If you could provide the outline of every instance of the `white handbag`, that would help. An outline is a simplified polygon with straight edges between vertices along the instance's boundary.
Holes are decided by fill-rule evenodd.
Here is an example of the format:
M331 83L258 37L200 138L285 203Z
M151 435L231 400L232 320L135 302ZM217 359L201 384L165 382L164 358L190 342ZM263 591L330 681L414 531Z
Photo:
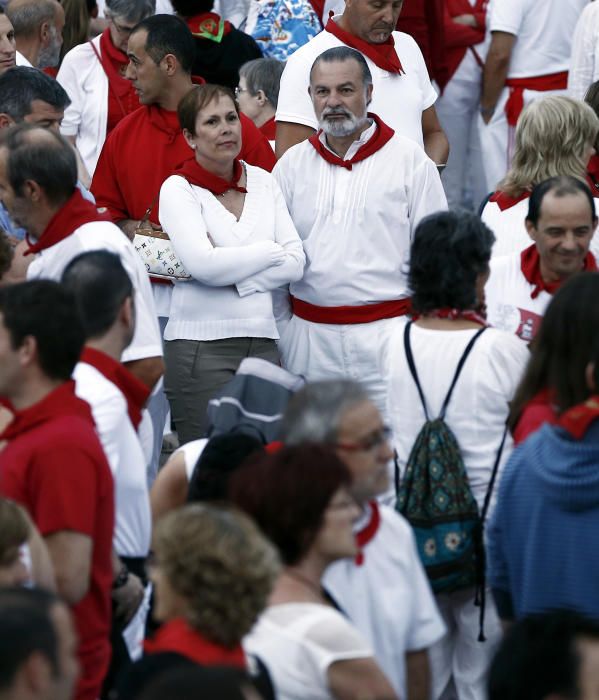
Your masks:
M137 226L133 240L133 245L140 256L150 276L162 279L175 280L191 280L191 275L187 273L178 257L166 232L161 229L154 229L149 220L149 215L151 211L152 205Z

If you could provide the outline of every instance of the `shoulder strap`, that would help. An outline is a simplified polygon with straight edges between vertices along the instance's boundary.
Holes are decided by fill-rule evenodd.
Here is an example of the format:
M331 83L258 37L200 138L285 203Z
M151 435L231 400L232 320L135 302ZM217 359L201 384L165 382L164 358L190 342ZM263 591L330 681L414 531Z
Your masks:
M444 419L449 402L458 379L465 363L474 345L478 339L486 329L487 327L483 326L471 339L467 345L458 363L454 376L438 417L442 420Z
M503 434L496 456L489 483L483 504L481 515L481 523L484 523L487 515L496 478L508 431L508 427L506 424Z
M409 369L417 388L420 398L426 420L429 421L429 416L423 392L419 380L412 353L410 342L410 331L413 322L409 321L406 325L404 331L404 345L406 357Z

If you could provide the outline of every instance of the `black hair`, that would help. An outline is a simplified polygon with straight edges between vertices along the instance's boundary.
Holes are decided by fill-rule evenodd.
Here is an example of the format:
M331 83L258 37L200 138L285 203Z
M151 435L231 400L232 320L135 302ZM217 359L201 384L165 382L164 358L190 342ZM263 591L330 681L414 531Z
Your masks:
M14 284L0 289L0 311L3 317L3 324L9 333L13 349L19 349L26 337L31 336L36 339L39 366L48 378L65 381L69 379L78 360L84 343L84 332L78 317L76 302L74 296L57 282L43 279Z
M410 253L409 284L412 295L412 308L419 314L439 308L449 307L461 310L472 309L477 306L476 283L478 275L487 271L495 237L491 230L474 214L464 211L438 212L423 219L416 229Z
M541 391L550 390L551 400L560 413L586 400L590 394L585 377L586 366L593 360L599 341L599 272L582 272L575 275L564 284L553 297L543 317L540 328L531 345L531 356L512 402L508 424L513 430L525 406Z
M321 63L344 62L348 60L352 60L358 63L362 73L363 86L372 85L373 81L371 72L363 54L356 50L346 46L341 46L328 49L322 53L316 58L311 67L309 76L311 84L313 72L317 66Z
M213 437L208 441L197 462L190 480L188 495L188 502L225 501L227 496L229 478L250 455L263 451L264 447L261 441L256 438L241 432L234 432Z
M133 297L133 285L118 255L105 250L98 250L80 254L71 260L63 272L61 284L74 295L87 340L101 336L109 330L114 323L125 300Z
M191 17L195 15L210 11L213 7L214 3L213 0L171 0L175 12L182 17Z
M529 201L529 208L526 220L531 222L536 228L541 214L541 209L544 198L547 194L552 193L555 197L559 198L570 195L576 195L583 194L587 199L589 203L592 220L596 220L596 213L593 195L587 184L577 178L570 176L557 176L548 179L538 184L533 189Z
M23 187L26 181L31 180L37 183L43 190L50 203L55 205L64 203L72 196L77 185L77 164L74 150L65 138L51 130L29 124L20 124L4 130L0 138L0 147L8 149L7 168L8 179L17 196L23 196Z
M157 65L166 55L170 54L174 55L185 73L191 74L196 52L195 41L191 32L187 25L181 18L170 15L158 14L146 18L137 24L133 30L132 34L143 30L147 32L145 50Z
M71 101L66 91L59 82L39 69L23 66L16 66L3 73L0 77L0 112L9 115L16 123L20 122L31 113L33 100L43 101L58 110L63 110L70 105Z
M578 640L588 638L599 642L599 624L571 611L559 610L524 618L513 625L505 636L491 665L488 677L488 700L543 700L551 695L559 695L565 698L579 699L578 677L580 658L575 644Z
M58 649L58 640L55 626L51 618L51 609L60 601L54 594L43 590L22 588L0 588L0 692L10 688L22 664L34 653L40 653L49 661L55 675L59 674Z

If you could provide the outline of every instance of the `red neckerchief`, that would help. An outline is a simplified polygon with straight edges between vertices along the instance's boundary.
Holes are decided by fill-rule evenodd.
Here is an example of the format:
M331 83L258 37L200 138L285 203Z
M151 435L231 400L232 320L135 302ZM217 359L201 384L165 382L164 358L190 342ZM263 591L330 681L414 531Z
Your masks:
M578 440L582 439L588 429L593 422L599 418L599 396L597 395L591 397L586 401L571 408L563 413L557 420L557 425L563 428L573 437Z
M165 623L157 632L151 640L147 640L144 644L144 650L149 654L164 652L172 652L177 653L203 666L229 666L245 670L247 668L245 654L240 643L231 649L210 641L202 637L200 633L192 629L184 619L178 618Z
M377 127L376 131L366 143L361 146L351 159L344 160L329 150L321 141L319 137L323 130L320 130L311 136L308 140L322 158L331 164L351 170L354 163L364 160L372 155L379 150L391 139L395 132L388 126L376 115L372 113L367 113L368 117L374 120Z
M14 418L0 435L0 441L13 439L39 425L59 416L77 416L86 420L95 428L94 420L89 404L75 395L75 384L74 380L68 380L52 391L45 397L35 404L21 411L17 411L9 402L3 401L4 405L14 414Z
M169 141L169 145L173 143L181 134L181 129L176 111L169 111L162 108L155 104L147 106L149 120L156 128L168 135ZM151 143L147 146L151 148Z
M513 197L504 192L497 191L490 196L489 201L497 204L501 211L504 211L514 206L524 200L530 198L530 192L528 191L523 192L519 197Z
M142 419L142 410L152 391L122 364L103 352L86 346L81 354L80 361L89 364L99 371L102 375L116 386L123 394L127 402L128 414L136 431Z
M270 141L274 141L276 137L276 123L274 115L262 125L258 128L264 136Z
M233 179L228 181L208 171L204 168L192 157L179 166L173 174L183 176L190 184L198 186L208 190L216 196L221 195L230 190L234 190L243 193L247 193L246 189L236 184L239 180L243 172L242 162L235 158L233 169Z
M465 320L476 323L484 327L488 326L486 319L482 314L472 310L461 310L453 308L439 308L420 314L413 314L412 319L414 321L424 317L428 318L432 318L456 320Z
M388 72L396 74L405 74L395 48L394 36L390 35L388 39L383 43L375 44L365 41L341 28L331 17L325 26L325 30L337 37L342 42L348 46L357 50L371 60L380 68Z
M224 20L217 14L213 12L208 12L192 16L186 19L186 23L194 37L202 39L206 39L218 43L222 42L222 38L231 32L232 26L229 21Z
M32 243L27 233L26 237L29 247L24 255L40 252L53 246L70 236L75 230L85 224L98 221L110 221L110 217L106 214L100 214L93 203L83 198L80 189L76 188L71 196L52 218L36 243Z
M554 282L546 282L542 277L540 265L540 257L535 243L521 252L521 269L524 276L527 281L534 286L530 298L535 299L542 291L546 291L552 296L560 287L565 280L558 280ZM594 255L589 251L584 259L583 270L592 271L596 271L597 267Z
M121 97L128 96L128 93L132 92L136 94L131 81L126 79L119 71L121 67L128 64L129 60L126 54L114 45L112 41L109 28L105 29L100 38L100 42L101 56L108 60L102 61L102 66L106 73L112 89Z
M587 168L587 182L591 188L594 194L599 188L599 155L593 155L590 159Z
M381 519L379 507L377 502L373 500L368 503L370 510L370 516L369 520L363 528L356 533L356 543L359 549L359 551L355 558L356 565L361 566L364 562L364 547L375 537L380 525Z

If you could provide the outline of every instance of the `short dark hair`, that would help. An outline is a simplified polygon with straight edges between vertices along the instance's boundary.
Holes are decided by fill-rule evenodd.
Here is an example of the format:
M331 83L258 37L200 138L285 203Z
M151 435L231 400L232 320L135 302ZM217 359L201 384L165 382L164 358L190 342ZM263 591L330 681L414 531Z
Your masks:
M543 700L550 695L559 694L564 697L579 698L578 677L580 658L575 644L579 639L589 638L599 642L599 627L597 623L589 620L574 612L562 610L528 617L515 623L506 634L491 665L488 677L489 700Z
M247 89L252 96L257 95L258 91L262 90L273 108L277 109L281 76L285 67L285 63L273 58L267 58L266 57L251 60L245 63L239 68L239 76L245 78Z
M201 85L196 85L180 100L177 110L179 122L182 129L187 129L191 134L195 136L195 124L198 113L215 99L223 96L231 99L234 108L239 116L239 108L233 93L230 88L224 86L213 84L203 84Z
M262 453L264 449L263 444L256 438L240 432L217 435L210 439L204 448L196 464L190 480L188 495L188 502L205 501L226 501L228 494L228 484L231 476L249 456L257 452Z
M36 339L39 362L40 367L46 376L52 379L65 381L69 379L78 360L84 343L84 332L78 317L76 302L72 294L56 282L44 279L15 284L0 289L0 311L3 316L3 323L9 333L13 349L19 349L26 337L31 336Z
M171 0L174 9L177 14L183 17L191 17L197 14L210 11L214 4L213 0Z
M35 68L21 66L17 66L10 69L0 76L0 112L8 115L17 123L22 122L25 117L31 113L33 100L40 100L59 110L64 110L71 102L67 93L58 81Z
M541 209L543 201L546 195L551 193L558 198L574 195L584 195L588 200L593 221L597 219L593 195L590 189L586 183L572 176L557 176L548 179L536 185L533 189L530 196L528 212L526 220L531 222L536 229L541 213Z
M313 70L321 63L344 62L348 60L353 60L357 62L362 72L362 80L365 87L373 83L372 75L368 65L363 55L358 51L346 46L341 46L328 49L319 55L314 61L310 70L310 83L312 83Z
M0 132L0 148L8 149L7 176L12 188L18 196L23 196L23 187L26 181L31 180L37 183L44 191L49 202L55 205L64 203L74 192L78 181L76 157L72 147L65 138L51 130L28 124L18 124Z
M63 272L62 281L65 288L71 292L76 300L80 318L87 340L103 336L112 327L125 300L133 297L133 287L129 276L117 254L104 250L84 252L72 259Z
M273 454L263 454L250 459L231 477L229 491L230 501L251 516L269 539L276 545L285 564L290 565L296 564L305 556L312 545L322 524L325 511L338 488L351 486L351 476L347 467L329 447L314 445L303 445L295 447L286 447Z
M495 237L489 228L475 215L465 211L454 212L450 211L430 215L421 221L416 230L410 253L409 284L412 296L412 308L419 314L439 308L449 307L461 310L472 309L476 307L476 278L487 270Z
M55 626L51 618L52 607L61 602L54 594L37 589L17 588L0 588L0 690L4 691L10 688L22 664L34 653L40 653L49 661L54 673L59 674L58 649L58 640Z
M171 54L176 57L183 71L187 74L191 74L196 52L195 41L187 24L180 18L172 15L158 14L146 18L137 24L131 34L146 30L147 34L145 49L157 66L167 54Z

